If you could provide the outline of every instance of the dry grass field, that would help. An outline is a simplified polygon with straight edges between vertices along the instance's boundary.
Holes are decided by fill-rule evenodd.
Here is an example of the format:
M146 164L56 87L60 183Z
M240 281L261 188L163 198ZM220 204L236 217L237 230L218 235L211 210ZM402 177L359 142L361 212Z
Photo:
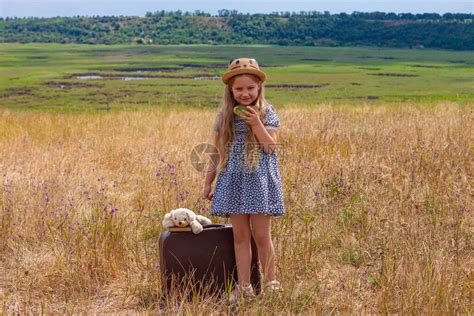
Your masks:
M473 259L473 204L474 109L451 103L441 103L428 107L406 104L343 106L292 107L278 108L282 123L279 133L281 168L287 214L273 222L273 234L277 257L277 271L285 290L275 295L262 295L237 309L237 313L273 314L360 313L472 313ZM177 296L162 301L158 246L162 214L174 208L184 206L205 214L210 205L201 199L202 174L192 168L189 156L194 145L208 141L215 114L211 109L167 110L88 114L67 114L0 111L0 314L24 313L118 313L145 312L194 315L222 314L231 311L223 299L204 297L187 301Z

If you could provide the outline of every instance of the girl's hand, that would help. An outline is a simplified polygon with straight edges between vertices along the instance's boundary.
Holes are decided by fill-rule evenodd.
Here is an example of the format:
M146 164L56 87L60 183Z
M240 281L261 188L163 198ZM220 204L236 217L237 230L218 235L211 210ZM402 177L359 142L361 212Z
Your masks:
M211 193L211 185L209 184L205 184L203 188L203 198L208 200L211 201L213 196L213 193Z
M242 117L242 118L249 126L253 127L257 126L262 123L261 122L260 118L257 111L251 107L250 106L246 106L247 113L244 113Z

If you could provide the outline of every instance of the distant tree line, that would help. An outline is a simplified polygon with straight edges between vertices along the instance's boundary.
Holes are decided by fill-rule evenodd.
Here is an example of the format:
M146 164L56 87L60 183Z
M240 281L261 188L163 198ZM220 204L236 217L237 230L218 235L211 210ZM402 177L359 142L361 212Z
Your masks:
M108 44L138 43L143 44L262 44L324 46L370 46L410 48L436 48L460 50L474 50L474 14L454 13L439 14L433 13L414 14L408 13L360 12L332 14L328 12L311 11L305 12L275 12L267 14L247 14L232 10L222 9L214 16L205 12L159 11L146 13L145 17L125 16L111 16L36 18L18 18L14 17L0 18L0 42L17 42L21 43L38 42L65 43Z

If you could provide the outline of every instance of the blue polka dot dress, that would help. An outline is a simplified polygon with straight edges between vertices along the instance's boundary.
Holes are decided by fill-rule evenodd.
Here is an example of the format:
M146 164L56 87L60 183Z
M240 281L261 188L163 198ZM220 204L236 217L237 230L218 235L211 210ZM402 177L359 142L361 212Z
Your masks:
M226 168L220 172L217 178L211 208L211 215L226 217L239 214L260 214L274 216L281 216L285 213L282 190L281 178L279 170L278 157L278 150L273 151L271 154L267 154L260 148L260 160L258 168L253 172L249 169L244 159L245 149L245 138L249 128L246 122L236 115L234 115L235 138L231 146L228 163ZM280 125L279 118L272 105L267 105L264 121L264 125L268 130L277 129ZM218 117L214 130L217 130Z

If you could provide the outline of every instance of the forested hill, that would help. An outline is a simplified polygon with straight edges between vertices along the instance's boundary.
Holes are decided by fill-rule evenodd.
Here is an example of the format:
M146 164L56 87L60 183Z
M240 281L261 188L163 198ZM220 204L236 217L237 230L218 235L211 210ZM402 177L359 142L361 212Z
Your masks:
M311 11L296 13L283 12L268 14L244 14L236 11L220 10L218 15L214 16L198 11L191 13L178 11L172 12L160 11L147 13L145 17L113 16L105 17L9 18L0 18L0 42L42 42L104 44L134 43L147 44L258 44L325 46L355 46L359 45L370 46L410 48L436 48L460 50L474 50L474 14L454 14L448 13L441 15L433 13L417 14L405 13L401 14L377 12L367 13L359 12L334 14Z

